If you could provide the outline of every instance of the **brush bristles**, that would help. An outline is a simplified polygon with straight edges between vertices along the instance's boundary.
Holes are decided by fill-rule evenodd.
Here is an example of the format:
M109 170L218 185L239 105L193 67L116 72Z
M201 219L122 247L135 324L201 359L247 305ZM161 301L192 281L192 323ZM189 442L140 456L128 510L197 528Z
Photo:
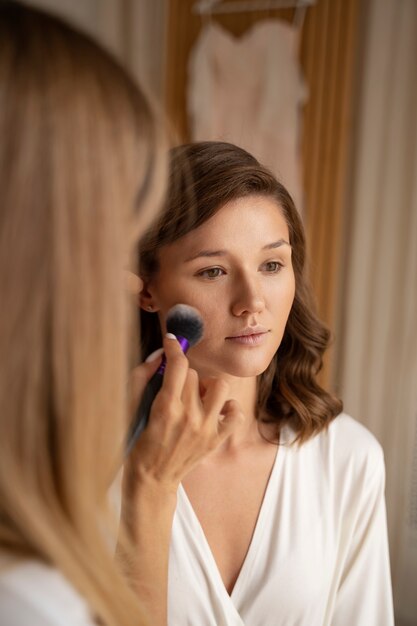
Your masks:
M199 312L194 308L188 305L178 304L171 308L168 312L166 322L167 332L173 333L176 337L184 337L189 342L190 347L194 345L202 338L204 330L203 321Z

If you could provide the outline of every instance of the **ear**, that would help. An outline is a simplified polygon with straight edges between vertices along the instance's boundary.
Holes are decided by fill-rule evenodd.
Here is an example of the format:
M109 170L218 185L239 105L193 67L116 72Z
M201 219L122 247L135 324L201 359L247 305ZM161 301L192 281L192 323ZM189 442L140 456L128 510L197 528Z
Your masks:
M140 292L138 300L139 307L148 312L156 312L160 309L156 302L153 294L153 290L150 285L149 281L142 277L143 285L142 291Z

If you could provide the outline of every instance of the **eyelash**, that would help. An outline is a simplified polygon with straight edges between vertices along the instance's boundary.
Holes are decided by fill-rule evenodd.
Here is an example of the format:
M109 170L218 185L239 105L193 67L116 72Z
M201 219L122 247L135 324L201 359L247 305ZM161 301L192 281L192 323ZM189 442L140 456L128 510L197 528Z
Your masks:
M275 269L269 273L278 273L284 266L283 264L277 261L269 261L264 264L265 265L274 265L275 267Z
M201 271L197 273L197 276L211 280L213 280L219 277L219 273L215 276L209 276L208 273L216 271L220 271L224 273L224 269L223 271L222 268L216 267L211 267L213 268L208 268Z
M220 277L220 274L217 273L215 276L209 276L208 273L211 272L223 272L225 275L225 271L219 267L213 267L204 269L195 274L200 277L204 278L208 280L214 280ZM274 274L278 274L284 266L283 264L276 261L268 261L262 265L267 266L273 265L275 269L271 270L267 270L267 273Z

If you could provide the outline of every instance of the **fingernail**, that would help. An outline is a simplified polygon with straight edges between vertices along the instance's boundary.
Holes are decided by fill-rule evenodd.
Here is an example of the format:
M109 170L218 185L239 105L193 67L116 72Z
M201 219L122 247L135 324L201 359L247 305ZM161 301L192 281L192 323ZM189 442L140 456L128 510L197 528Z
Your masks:
M145 363L149 363L156 360L159 356L161 356L163 352L163 348L159 348L153 352L145 359Z
M175 335L172 333L166 333L166 338L173 339L177 340L175 339L177 339Z

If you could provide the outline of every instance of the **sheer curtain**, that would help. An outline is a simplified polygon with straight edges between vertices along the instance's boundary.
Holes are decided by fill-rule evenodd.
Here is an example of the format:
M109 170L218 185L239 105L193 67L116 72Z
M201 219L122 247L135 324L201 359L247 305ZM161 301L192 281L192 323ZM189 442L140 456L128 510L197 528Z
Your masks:
M384 447L387 473L386 491L397 626L409 626L417 624L417 434L417 72L417 2L413 0L370 0L363 64L363 76L359 107L359 122L352 194L352 216L350 248L347 253L347 277L343 341L344 347L341 362L341 390L347 411L365 424L377 437Z

